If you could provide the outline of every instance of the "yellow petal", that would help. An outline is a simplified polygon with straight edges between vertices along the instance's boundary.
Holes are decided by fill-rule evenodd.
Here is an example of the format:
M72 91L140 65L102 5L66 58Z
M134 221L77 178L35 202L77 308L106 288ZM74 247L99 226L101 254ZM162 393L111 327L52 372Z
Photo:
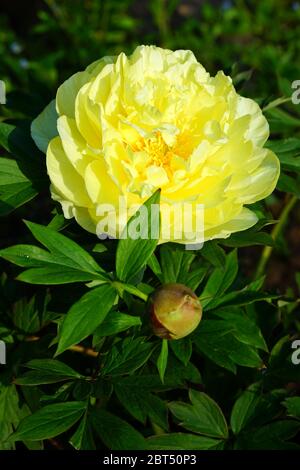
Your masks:
M162 167L158 167L153 165L147 168L146 173L147 179L147 183L154 186L155 187L161 187L165 185L169 182L169 179L166 170Z
M66 116L61 116L57 122L58 129L62 144L65 153L70 162L79 173L83 176L86 168L89 163L94 160L94 158L97 156L92 154L87 147L85 142L82 136L79 132L76 125L75 120Z
M81 207L89 207L91 203L85 188L83 179L77 172L71 164L66 156L62 146L60 137L56 137L50 141L47 151L47 170L52 183L63 198Z
M111 204L117 207L119 200L120 192L118 187L114 183L110 176L108 175L106 161L102 158L100 158L96 161L94 161L87 166L85 174L85 182L88 194L94 204Z
M73 75L68 79L58 88L56 98L56 104L57 112L61 115L65 115L74 118L75 114L75 100L78 93L80 89L84 84L88 82L90 78L90 74L84 70L83 72L79 72Z

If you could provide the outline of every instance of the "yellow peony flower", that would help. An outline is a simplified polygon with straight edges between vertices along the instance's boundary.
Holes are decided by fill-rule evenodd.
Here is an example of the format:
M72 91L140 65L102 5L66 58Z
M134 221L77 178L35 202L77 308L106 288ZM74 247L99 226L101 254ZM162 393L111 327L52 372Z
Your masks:
M278 157L271 151L263 147L269 135L268 124L259 106L252 100L238 95L229 77L219 72L212 78L189 50L172 51L152 46L139 46L129 58L123 53L116 57L105 57L90 65L87 69L72 76L59 87L56 98L32 124L32 135L39 148L47 153L47 168L51 183L52 198L61 203L66 218L74 217L81 226L94 233L102 216L96 211L100 204L111 204L119 214L118 202L120 196L124 198L127 208L141 204L161 187L161 204L162 226L167 223L164 213L170 208L171 218L170 225L174 224L178 203L190 203L195 210L191 216L196 218L196 206L201 203L204 208L204 239L225 238L234 232L244 230L256 224L257 216L245 206L267 197L275 187L280 171ZM174 238L171 234L170 239L185 244L185 238ZM125 223L120 222L117 233L118 237ZM170 240L161 236L161 242Z

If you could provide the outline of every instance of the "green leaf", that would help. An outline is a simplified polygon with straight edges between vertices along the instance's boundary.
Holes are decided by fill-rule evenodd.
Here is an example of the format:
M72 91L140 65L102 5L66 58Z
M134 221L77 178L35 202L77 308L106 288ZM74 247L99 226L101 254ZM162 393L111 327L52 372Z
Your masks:
M232 430L235 434L239 434L241 431L253 429L261 426L275 418L282 412L281 402L286 393L284 390L276 390L265 393L263 391L261 383L254 383L249 386L247 390L242 393L235 403L232 410L230 419Z
M295 127L299 127L300 123L300 119L297 118L293 116L287 112L281 109L277 108L272 108L266 112L268 118L268 122L270 123L272 131L276 131L277 129L280 133L281 132L283 127L291 128Z
M32 334L39 331L43 325L47 322L49 317L48 315L47 308L50 298L48 294L44 295L40 295L34 296L30 299L22 298L14 304L12 319L15 326L20 330L28 334Z
M207 260L215 267L223 269L225 265L226 261L226 255L223 249L214 241L208 241L206 242L205 242L202 249L201 250L201 255Z
M224 268L216 268L213 272L209 278L205 287L201 295L202 303L203 307L205 307L212 302L212 299L216 299L220 298L225 291L230 287L236 277L238 270L237 252L234 249L230 254L226 256L226 260Z
M152 253L148 260L148 265L149 267L158 278L158 279L162 281L162 271L159 263L154 253Z
M267 300L275 299L279 297L278 295L272 295L267 293L251 291L247 287L239 291L234 291L215 299L210 302L208 306L206 306L206 311L222 307L233 306L239 306L248 305L252 303L260 301Z
M129 389L127 390L132 390L138 393L156 392L163 391L170 388L170 384L165 381L165 384L162 384L160 379L157 374L136 374L134 375L129 375L125 377L121 377L117 376L113 379L113 383L114 387L120 387L120 390L122 390L122 387Z
M172 350L177 358L185 365L187 365L190 360L192 353L192 343L190 338L184 338L175 341L171 341L170 344Z
M102 337L114 335L126 330L132 327L137 326L141 326L142 323L140 317L135 316L126 314L116 311L111 311L106 317L99 327L95 330L93 341L95 345Z
M144 437L141 434L125 421L102 409L97 409L92 415L93 427L107 448L111 450L135 450L144 449L146 445Z
M105 359L102 369L102 374L105 375L116 376L134 372L136 370L146 363L153 351L154 345L151 343L144 341L144 338L135 338L130 337L115 345Z
M119 401L130 414L136 419L145 425L147 417L148 417L159 426L168 431L167 408L164 402L160 398L149 391L156 387L152 384L145 384L141 381L132 383L126 378L114 383L114 389Z
M238 434L247 424L253 416L256 407L260 400L259 387L257 384L253 384L252 386L241 395L235 403L232 410L230 421L231 426L234 434Z
M130 219L126 227L127 233L130 234L130 227L135 226L137 220L140 222L139 225L141 229L141 238L135 239L128 237L119 240L116 256L116 272L119 279L125 282L130 282L131 278L136 274L147 264L148 260L154 251L159 239L151 238L151 225L153 224L159 227L159 221L155 219L155 216L151 222L151 206L155 204L159 205L160 197L160 190L158 190L142 205L143 209L139 217L139 211Z
M202 380L201 375L197 367L191 362L185 365L175 357L169 354L168 361L168 367L166 371L164 380L166 384L172 384L172 388L186 387L187 383L201 384Z
M287 410L288 415L300 418L300 397L289 397L291 398L287 398L283 403Z
M4 158L0 158L0 217L8 214L18 207L33 199L37 194L37 190L32 185L30 181L20 170L17 164L17 162L11 159Z
M218 365L236 373L236 364L248 367L259 367L262 365L262 361L254 348L237 340L231 327L225 322L221 320L202 320L196 334L192 337L197 349Z
M13 441L28 440L40 440L52 438L66 431L78 421L86 409L86 402L74 402L59 403L46 406L38 411L22 420L15 433L9 439Z
M161 350L157 360L157 366L160 378L163 384L164 382L164 378L167 365L168 357L168 340L164 339L163 338L161 346Z
M38 116L33 121L31 125L31 134L38 148L44 153L46 153L49 142L53 138L58 135L57 126L57 121L58 115L56 109L56 103L53 99Z
M189 287L194 291L202 281L207 271L206 267L202 266L193 267L192 264L196 257L194 253L190 252L169 244L163 244L160 249L160 254L162 270L163 274L160 277L161 282L170 283L181 283Z
M48 285L52 285L65 284L76 282L85 282L89 281L93 279L103 279L102 282L107 282L108 279L104 280L102 275L83 272L78 270L58 265L56 266L49 266L41 268L35 268L29 269L23 272L17 276L17 280L32 284Z
M20 377L16 378L14 382L19 385L32 385L49 384L71 379L83 379L84 377L80 374L67 365L59 361L51 359L36 359L29 361L25 366L34 370L26 373Z
M41 267L47 264L53 264L51 263L59 264L59 260L57 260L50 253L43 249L39 247L30 245L24 245L20 244L3 249L0 252L0 256L9 261L21 267Z
M73 305L65 317L60 330L58 347L56 355L60 354L68 348L76 343L80 342L95 331L97 327L101 324L112 307L116 298L116 290L109 284L103 284L98 287L93 289L87 293L77 302Z
M246 450L300 450L300 446L295 443L285 441L294 437L300 431L300 422L291 420L279 420L266 425L245 434L241 435L237 443L238 444L238 448Z
M292 347L292 342L289 336L284 336L275 344L270 354L268 368L264 378L266 383L270 386L286 386L286 383L291 382L300 382L300 367L292 363L292 355L295 351Z
M206 435L212 437L227 439L228 435L228 430L225 418L217 403L204 393L190 390L189 395L192 405L180 402L173 402L169 404L170 409L172 413L180 422L179 424L188 430L197 433Z
M20 127L4 122L0 122L0 145L6 150L14 156L22 173L31 181L37 190L42 190L44 187L49 185L49 181L46 174L46 168L44 155L38 150L30 136L29 126L23 121Z
M35 284L61 284L73 282L96 280L107 281L109 278L90 255L78 245L71 240L49 228L35 224L27 223L30 228L38 240L49 248L50 252L38 247L30 245L18 245L1 250L0 255L5 259L18 265L18 266L32 268L25 271L18 276L18 280Z
M9 436L17 426L19 424L21 411L19 407L19 397L15 386L13 385L5 384L0 382L0 450L9 450L14 448L13 444L6 441Z
M270 149L274 152L278 154L280 153L284 153L294 151L300 151L300 139L298 138L290 137L290 138L275 140L270 140L266 143L266 147Z
M274 241L270 234L263 232L255 232L249 230L233 234L227 239L222 242L223 245L231 247L243 247L257 245L261 245L274 246Z
M77 450L95 450L95 445L88 413L86 412L81 420L79 425L77 429L69 441L73 447Z
M200 267L193 269L188 273L184 273L184 279L182 282L187 286L194 291L195 291L203 280L207 272L207 268L205 267Z
M281 190L279 191L290 193L296 195L299 199L300 197L300 178L298 174L297 177L293 177L282 172L281 172L277 185L277 189Z
M279 154L279 157L282 168L284 168L291 171L295 171L299 172L300 170L300 158L298 155L297 157L292 154L288 153L282 153L284 154Z
M249 318L241 308L228 307L224 307L219 309L211 312L216 316L223 320L227 325L227 329L230 329L235 338L241 342L261 349L268 352L267 346L260 330L256 324L253 319Z
M183 279L181 277L183 273L187 273L193 260L196 256L194 254L188 251L185 251L179 248L170 246L165 244L160 247L160 254L161 264L163 276L163 281L166 283L170 283L183 282Z
M26 224L36 239L42 244L47 247L49 251L63 262L65 266L69 266L71 268L76 268L83 271L93 273L93 274L103 272L103 271L92 257L82 248L78 244L50 228L34 223L26 221Z
M224 442L220 440L214 439L208 437L200 436L195 435L186 433L171 433L151 437L147 439L147 448L153 450L207 450L222 449Z

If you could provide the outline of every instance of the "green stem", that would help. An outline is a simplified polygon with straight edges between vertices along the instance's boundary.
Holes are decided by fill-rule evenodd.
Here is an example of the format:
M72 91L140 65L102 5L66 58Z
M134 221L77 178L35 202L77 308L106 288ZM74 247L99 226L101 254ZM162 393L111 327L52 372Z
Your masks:
M286 222L291 211L297 202L298 198L295 196L290 196L290 197L281 214L278 222L274 227L271 233L272 237L275 243ZM256 270L255 279L261 277L264 273L265 269L270 257L273 250L273 246L266 246L264 248Z
M130 286L132 285L122 283L122 282L115 281L114 280L113 285L120 293L121 294L125 291L136 296L137 297L147 302L148 298L148 295L141 291L137 288L134 286Z

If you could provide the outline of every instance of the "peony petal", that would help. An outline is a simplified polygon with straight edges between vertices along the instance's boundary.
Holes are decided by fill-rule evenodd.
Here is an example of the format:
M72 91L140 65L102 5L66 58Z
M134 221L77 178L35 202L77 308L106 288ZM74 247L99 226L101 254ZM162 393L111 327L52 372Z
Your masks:
M63 198L81 207L88 207L92 205L85 188L83 179L72 166L65 154L60 137L54 137L49 144L47 151L47 169L52 183Z
M70 118L66 116L62 116L57 120L57 125L63 148L66 155L70 162L77 171L83 176L87 165L97 157L97 155L93 155L93 153L88 149L84 140L78 130L74 119Z
M238 215L237 215L227 222L221 225L205 230L205 240L210 240L218 238L227 238L233 233L245 230L253 226L257 223L258 219L255 213L247 208L242 208Z
M79 72L73 75L68 79L58 88L56 98L56 107L58 114L67 116L73 118L75 117L75 100L78 93L82 86L88 82L90 78L90 74L84 70L83 72Z
M117 206L119 202L119 197L121 194L118 188L110 177L107 172L107 166L105 161L102 157L98 159L100 160L94 161L87 166L85 174L85 182L88 194L94 204L111 204Z

